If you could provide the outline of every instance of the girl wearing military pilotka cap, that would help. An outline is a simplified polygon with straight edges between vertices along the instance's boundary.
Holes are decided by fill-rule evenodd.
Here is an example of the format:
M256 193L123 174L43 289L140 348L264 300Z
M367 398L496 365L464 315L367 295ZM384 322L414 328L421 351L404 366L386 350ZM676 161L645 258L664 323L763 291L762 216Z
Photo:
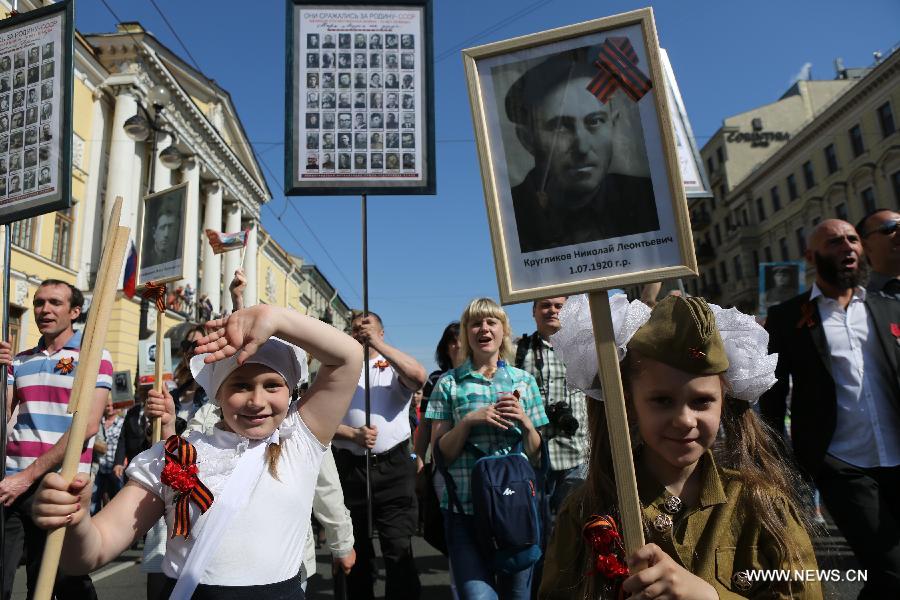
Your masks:
M777 355L766 355L768 334L751 317L733 309L724 310L699 298L667 297L653 309L619 294L610 300L629 419L633 432L635 468L647 544L626 558L617 527L616 497L608 430L602 404L588 403L592 447L587 482L569 498L559 515L547 554L539 597L543 600L621 597L700 600L706 598L823 598L819 582L792 581L758 582L758 571L817 569L810 538L810 517L801 500L805 485L777 450L782 446L750 407L773 383ZM599 399L596 353L586 297L570 298L560 316L562 329L551 338L556 352L566 364L569 383ZM643 563L649 567L630 575L627 566Z

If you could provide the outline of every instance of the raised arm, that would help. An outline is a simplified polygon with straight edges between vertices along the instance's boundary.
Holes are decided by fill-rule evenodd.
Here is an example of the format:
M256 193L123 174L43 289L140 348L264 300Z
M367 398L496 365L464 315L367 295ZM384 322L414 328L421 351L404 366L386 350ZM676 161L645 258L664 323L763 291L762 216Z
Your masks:
M242 364L270 337L275 336L297 345L316 357L321 363L316 379L301 401L300 412L306 424L323 445L330 442L342 418L347 411L362 368L362 348L355 340L331 326L293 310L265 305L258 305L235 312L223 319L210 322L207 326L215 331L198 340L197 353L212 353L205 359L208 364L237 354L238 364Z

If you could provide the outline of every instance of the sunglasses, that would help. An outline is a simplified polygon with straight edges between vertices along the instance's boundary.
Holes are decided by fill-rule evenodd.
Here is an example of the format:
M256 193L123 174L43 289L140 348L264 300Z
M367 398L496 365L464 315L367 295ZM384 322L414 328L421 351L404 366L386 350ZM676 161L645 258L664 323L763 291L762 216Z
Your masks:
M900 221L896 220L889 220L884 222L876 228L864 234L862 237L866 238L874 233L878 233L889 236L895 234L900 226Z

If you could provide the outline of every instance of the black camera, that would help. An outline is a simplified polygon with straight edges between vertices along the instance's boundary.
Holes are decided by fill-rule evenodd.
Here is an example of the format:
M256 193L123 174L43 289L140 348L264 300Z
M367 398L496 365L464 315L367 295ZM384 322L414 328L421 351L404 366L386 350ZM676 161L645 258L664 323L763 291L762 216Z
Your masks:
M567 401L561 401L547 405L546 412L550 424L557 433L557 435L561 435L567 437L571 437L575 434L579 427L579 423L573 414L572 410Z

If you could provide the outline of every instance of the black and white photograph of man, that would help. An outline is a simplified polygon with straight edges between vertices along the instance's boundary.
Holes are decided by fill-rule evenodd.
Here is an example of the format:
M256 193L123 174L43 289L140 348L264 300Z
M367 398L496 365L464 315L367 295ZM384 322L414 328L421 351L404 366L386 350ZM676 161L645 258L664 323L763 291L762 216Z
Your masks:
M53 83L52 79L41 83L41 100L50 100L53 96Z
M319 49L319 38L318 34L314 33L309 33L311 34L307 34L307 48L312 49Z
M402 153L402 161L403 169L410 170L415 169L415 155L412 153Z
M45 121L49 120L52 115L52 103L47 102L42 104L41 109L41 121Z
M42 54L42 58L45 60L52 58L54 54L54 42L48 42L43 45Z
M398 36L395 34L385 34L385 49L398 49Z
M27 93L27 102L26 100L27 105L38 105L38 88L35 86L28 88Z
M9 55L4 55L0 60L0 72L4 73L10 71L12 62Z
M27 73L27 84L30 85L38 83L41 79L40 74L40 65L33 65L28 68ZM48 64L52 66L52 63L48 63Z
M399 133L395 132L388 132L385 136L385 142L386 148L399 148L399 144L400 138Z
M383 155L380 153L375 153L370 155L370 168L373 170L383 170Z
M23 48L22 50L16 51L14 57L14 62L13 69L19 69L26 67L26 52Z
M338 153L338 170L349 170L351 167L351 158L349 153Z
M38 161L37 158L37 148L29 148L24 151L24 167L28 168L36 166Z
M54 62L50 61L43 64L41 68L41 79L44 80L52 78L54 74ZM32 83L30 79L28 83Z
M321 56L321 68L326 69L332 69L335 64L335 54L331 52L323 52Z
M494 79L515 78L506 92L497 94L498 110L501 121L505 118L513 127L503 129L504 147L516 150L507 150L506 161L510 168L511 193L521 252L529 252L659 230L659 222L640 122L634 102L619 89L604 103L587 88L599 70L594 63L598 47L582 47L527 62L511 63L493 68ZM640 140L641 152L632 152L626 157L615 142L624 136ZM520 173L518 181L513 181L512 172Z
M387 153L385 158L386 170L399 170L400 166L399 157L397 153Z
M169 263L174 261L183 254L182 224L183 204L186 198L184 188L179 188L175 191L166 193L148 199L145 204L145 212L143 233L141 246L140 267L141 271Z
M0 134L0 153L6 153L9 148L9 142L7 134Z
M327 33L323 35L321 47L324 49L331 49L335 48L334 34Z
M366 34L362 33L357 33L354 37L354 48L359 49L365 49L367 46Z
M800 279L801 271L801 263L775 263L761 265L762 269L760 281L761 308L767 309L772 306L787 301L802 292Z
M28 65L39 63L40 61L40 48L37 46L33 46L28 49Z
M354 170L367 170L367 155L364 153L354 153Z
M306 129L319 129L320 125L318 113L312 112L314 113L306 113Z
M50 168L46 166L42 166L40 170L39 177L39 185L45 185L50 184Z
M322 134L322 149L334 149L335 145L334 144L334 134L330 132Z
M321 125L323 129L335 129L335 114L332 112L326 112L321 114Z
M410 69L414 69L414 57L413 53L401 53L401 69L409 70Z
M374 49L381 49L382 47L381 35L376 33L369 36L369 48Z
M323 170L334 170L335 165L332 156L331 152L325 152L323 155L323 160L321 166Z
M393 53L387 53L385 59L385 68L390 69L398 69L398 61L397 54Z
M45 123L41 125L40 138L40 142L49 142L52 138L51 128L49 123Z
M338 42L339 48L343 49L347 49L351 48L351 34L339 34L338 38Z
M400 40L400 45L402 49L414 49L414 38L412 34L402 34Z
M352 61L350 53L339 53L338 58L338 68L343 69L347 69L351 68Z
M319 55L316 51L312 53L307 53L306 58L306 64L307 68L319 68Z
M29 169L24 171L23 178L23 190L30 190L35 188L36 184L36 176L35 169Z
M319 77L317 73L307 73L307 89L317 89L319 86Z

